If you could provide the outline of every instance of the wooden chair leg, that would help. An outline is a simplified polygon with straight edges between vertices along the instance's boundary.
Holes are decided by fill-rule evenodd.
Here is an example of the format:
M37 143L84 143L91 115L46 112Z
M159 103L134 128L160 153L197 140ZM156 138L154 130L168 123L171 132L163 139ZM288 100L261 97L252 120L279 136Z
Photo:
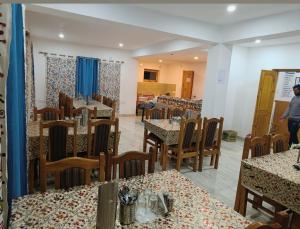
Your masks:
M148 132L146 128L144 128L144 133L143 148L143 152L146 152L147 144L147 136Z
M300 215L294 212L292 217L291 224L291 229L296 229L300 228Z
M91 175L90 177L91 173L91 170L85 170L84 173L85 179L85 183L86 185L90 185L91 181ZM100 174L99 175L100 177Z
M196 172L198 171L199 164L198 163L199 161L198 156L195 156L194 159L193 167L193 171Z
M263 197L255 196L253 197L253 201L254 203L252 205L253 208L256 209L257 209L262 206L263 199L261 198Z
M248 191L245 187L241 186L240 195L240 200L239 213L244 216L246 216L247 203Z
M176 170L179 171L180 171L181 163L182 161L181 152L178 152L177 156L176 165Z
M274 219L274 223L279 223L281 225L281 229L288 229L289 227L289 212L287 211L279 211L281 212L276 212L275 215ZM300 227L300 223L298 226L299 226L298 228Z
M200 153L199 156L199 169L197 169L201 172L202 172L203 162L203 154Z
M214 164L215 159L215 155L211 155L210 166L213 166Z
M40 188L41 192L45 192L46 190L47 183L46 182L46 174L45 170L41 167L40 168Z
M34 171L35 167L34 164L35 166L34 160L30 160L29 163L29 173L28 177L29 179L28 186L29 194L32 194L34 191Z
M218 152L215 157L214 168L214 169L218 169L219 158L220 154Z

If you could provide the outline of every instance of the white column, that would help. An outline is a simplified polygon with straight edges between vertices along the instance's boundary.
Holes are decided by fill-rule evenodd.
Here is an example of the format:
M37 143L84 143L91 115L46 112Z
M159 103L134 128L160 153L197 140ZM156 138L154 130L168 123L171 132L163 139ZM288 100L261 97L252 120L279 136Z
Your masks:
M231 58L231 48L226 46L222 44L219 44L208 50L208 54L207 67L206 71L204 92L203 101L202 113L202 117L218 117L223 116L224 118L226 103L226 97L228 86L228 82L230 66Z

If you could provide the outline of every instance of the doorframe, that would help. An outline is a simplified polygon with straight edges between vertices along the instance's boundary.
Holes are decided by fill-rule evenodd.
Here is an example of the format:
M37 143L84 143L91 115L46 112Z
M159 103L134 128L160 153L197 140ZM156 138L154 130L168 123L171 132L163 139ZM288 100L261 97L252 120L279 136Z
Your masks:
M192 83L190 95L189 97L191 97L188 99L192 99L193 85L194 79L195 71L192 70L183 70L182 72L182 76L181 91L181 97L182 99L183 90L184 76L183 78L184 74L185 71L188 72L193 72Z
M277 72L278 75L278 77L280 72L300 72L300 69L273 69L271 70ZM275 96L274 97L274 98L272 102L272 106L271 113L269 121L269 128L268 133L265 134L269 134L270 132L271 124L274 110ZM256 114L256 107L255 109L254 118ZM253 118L252 127L253 129L253 124L254 120ZM277 89L277 86L278 80L276 83L276 87ZM251 134L252 132L254 130L251 130ZM276 93L276 89L275 90L275 95ZM264 70L266 69L263 69L260 71ZM257 100L256 98L256 102L257 104Z

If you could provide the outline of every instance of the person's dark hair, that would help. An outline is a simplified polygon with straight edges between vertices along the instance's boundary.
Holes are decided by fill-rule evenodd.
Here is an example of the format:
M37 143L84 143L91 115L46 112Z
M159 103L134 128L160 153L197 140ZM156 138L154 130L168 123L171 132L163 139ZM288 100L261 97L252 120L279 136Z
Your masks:
M296 89L296 87L299 91L300 89L300 84L297 84L293 86L293 89Z

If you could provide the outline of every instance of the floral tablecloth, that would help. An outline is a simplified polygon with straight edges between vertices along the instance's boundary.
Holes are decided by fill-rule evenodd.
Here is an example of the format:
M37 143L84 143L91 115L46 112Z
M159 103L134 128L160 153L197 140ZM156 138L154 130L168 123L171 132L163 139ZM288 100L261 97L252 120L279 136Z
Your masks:
M28 136L28 158L31 160L35 159L39 157L40 143L40 122L38 121L30 121L28 124L27 128ZM87 126L78 126L77 131L76 146L77 152L82 152L87 151ZM73 133L73 129L71 127L68 134L67 143L67 151L71 152L72 148ZM111 132L111 134L109 140L109 148L112 148L114 139L114 132ZM47 142L47 137L45 137L45 142ZM120 137L120 132L119 133L118 142Z
M94 109L95 106L97 109L97 116L100 117L111 117L112 113L112 108L107 106L100 102L95 100L90 100L88 105L86 105L86 101L82 99L74 99L73 102L73 107L77 108L76 109L81 107L85 107L89 109Z
M122 180L119 185L128 185L130 188L142 191L147 188L157 192L163 190L172 194L175 199L174 209L167 218L162 217L153 222L146 224L135 223L125 228L201 228L205 229L222 228L243 228L252 223L219 201L214 199L203 189L194 185L191 181L176 171L172 170L153 174L140 177L136 177L126 181ZM98 186L102 184L97 182L89 186L82 186L74 188L68 192L64 191L52 191L42 194L29 195L24 197L13 200L10 222L10 228L95 228L96 220L97 202ZM117 219L116 228L122 228Z
M243 160L241 166L241 181L243 186L250 188L259 192L263 194L267 197L300 214L300 171L297 170L292 166L296 163L298 155L298 150L291 150L286 152L274 154Z

